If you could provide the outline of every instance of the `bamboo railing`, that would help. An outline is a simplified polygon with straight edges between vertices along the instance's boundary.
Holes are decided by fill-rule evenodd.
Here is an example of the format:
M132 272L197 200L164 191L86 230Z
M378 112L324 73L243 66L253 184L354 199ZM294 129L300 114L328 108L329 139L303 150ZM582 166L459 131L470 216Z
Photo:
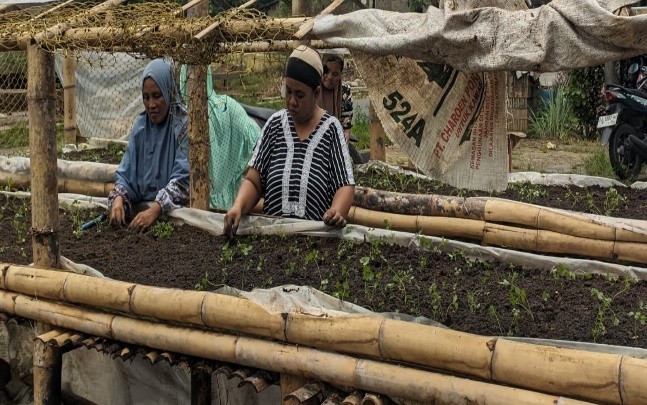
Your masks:
M131 335L127 338L114 331L115 315L103 312L96 314L96 320L90 320L84 311L72 315L62 308L67 305L46 302L50 300L86 305L136 316L259 337L322 350L330 350L392 362L403 362L528 390L615 404L642 403L647 400L647 390L643 390L643 381L647 381L647 360L618 355L522 343L374 316L321 317L298 313L271 313L254 302L241 298L207 292L174 290L22 266L0 264L0 310L34 319L44 319L55 325L128 342L151 345L150 341L137 340ZM187 333L160 348L184 353L188 350L225 350L229 341L210 340L205 343L191 342L192 349L181 347L194 332ZM165 335L174 328L165 326L157 333L145 331L135 332L131 324L128 333L142 333L146 336L159 335L159 339L172 339ZM343 362L332 366L333 374L343 369ZM187 353L212 358L213 352ZM370 386L371 390L387 394L386 389ZM265 347L281 351L283 343ZM254 365L275 371L276 365ZM21 294L39 297L35 301ZM231 361L232 357L224 357L217 360ZM276 370L289 373L295 370ZM321 380L331 381L329 376Z
M386 395L426 403L433 401L440 404L465 403L498 404L517 404L521 401L526 404L559 404L580 405L589 403L563 397L478 381L368 359L364 359L306 347L254 338L176 326L84 309L65 304L52 302L20 294L0 291L0 311L36 320L46 320L54 325L120 341L184 354L283 373L300 375L338 385L376 392Z

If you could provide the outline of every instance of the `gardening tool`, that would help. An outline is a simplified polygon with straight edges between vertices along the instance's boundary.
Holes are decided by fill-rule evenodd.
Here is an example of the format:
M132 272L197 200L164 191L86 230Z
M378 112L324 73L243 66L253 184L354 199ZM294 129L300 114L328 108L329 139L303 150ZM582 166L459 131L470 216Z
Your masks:
M82 231L86 231L96 226L100 223L105 221L108 217L106 213L102 213L102 214L95 218L81 225L81 229Z

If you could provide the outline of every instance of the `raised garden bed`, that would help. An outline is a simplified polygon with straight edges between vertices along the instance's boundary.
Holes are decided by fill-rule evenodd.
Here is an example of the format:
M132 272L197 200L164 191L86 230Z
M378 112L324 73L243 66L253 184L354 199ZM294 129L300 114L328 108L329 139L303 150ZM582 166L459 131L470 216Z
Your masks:
M91 266L112 278L144 284L185 289L214 289L226 285L246 290L291 284L308 285L377 312L398 312L430 318L454 329L484 335L506 335L604 343L647 348L647 307L644 302L647 290L647 283L610 279L598 276L577 276L562 265L546 271L528 270L502 263L470 262L463 253L443 254L429 245L429 250L421 251L391 245L388 240L359 244L337 239L286 235L239 237L231 244L222 236L215 236L188 226L175 226L163 221L145 235L135 234L105 225L85 233L78 232L79 224L97 214L73 210L61 213L60 253L74 261ZM28 200L0 197L0 261L21 264L30 263L29 221L31 217ZM584 196L591 191L579 190Z

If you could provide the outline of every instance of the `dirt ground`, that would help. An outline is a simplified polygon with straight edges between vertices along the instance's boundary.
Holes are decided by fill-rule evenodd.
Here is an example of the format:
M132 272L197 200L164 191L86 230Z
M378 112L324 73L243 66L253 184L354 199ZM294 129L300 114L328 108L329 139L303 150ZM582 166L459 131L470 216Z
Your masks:
M586 174L583 170L583 166L586 160L592 156L596 150L603 149L606 153L606 147L590 141L584 141L562 144L552 141L557 145L555 150L547 148L548 140L524 139L514 148L512 155L512 172L527 171L534 171L542 173L563 173ZM409 159L398 147L393 145L386 148L387 163L400 166L409 166Z

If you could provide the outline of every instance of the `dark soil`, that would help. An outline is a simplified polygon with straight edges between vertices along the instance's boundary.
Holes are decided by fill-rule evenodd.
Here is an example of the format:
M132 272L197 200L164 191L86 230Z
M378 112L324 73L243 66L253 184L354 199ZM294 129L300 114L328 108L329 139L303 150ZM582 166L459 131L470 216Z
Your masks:
M427 317L454 329L484 335L507 335L604 343L647 348L647 307L642 303L647 295L647 283L608 279L597 276L575 276L566 268L561 266L551 271L526 270L503 263L470 262L461 254L446 255L434 250L414 250L392 245L385 241L357 244L337 239L299 236L239 237L230 245L226 239L186 226L172 226L164 221L146 234L136 234L104 225L84 233L74 232L79 223L94 217L97 212L74 212L61 213L60 252L69 259L92 266L111 278L150 285L187 289L213 289L226 285L246 290L291 284L308 285L377 312L398 312ZM26 265L31 262L30 237L26 233L30 226L29 202L0 196L0 261ZM593 192L585 189L577 191L585 195ZM632 214L644 218L636 209Z

